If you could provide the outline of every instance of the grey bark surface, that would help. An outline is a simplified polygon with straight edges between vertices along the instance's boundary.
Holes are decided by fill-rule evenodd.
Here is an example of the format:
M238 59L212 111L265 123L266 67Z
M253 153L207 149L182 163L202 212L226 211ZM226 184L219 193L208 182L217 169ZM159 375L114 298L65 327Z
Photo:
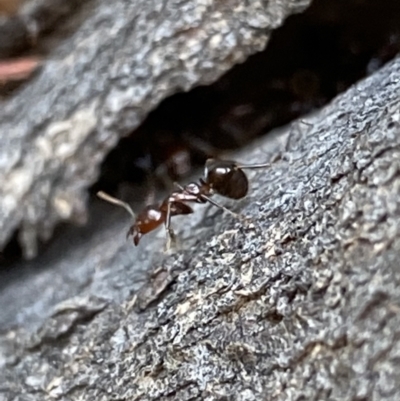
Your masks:
M161 100L174 93L188 90L197 85L213 82L231 67L264 48L272 30L280 26L285 18L291 14L302 11L309 4L309 0L263 0L244 3L238 0L218 1L178 0L160 1L94 0L85 4L70 25L78 27L49 56L38 76L12 98L0 106L0 245L2 249L16 229L20 229L20 241L28 258L37 254L37 239L47 240L52 234L55 224L61 221L67 221L84 224L87 217L87 188L97 179L100 162L121 137L132 132Z
M141 247L135 248L123 240L129 222L116 212L100 220L101 210L94 210L94 222L81 237L61 238L17 280L10 280L0 292L0 320L3 333L0 342L0 400L374 400L400 400L399 352L400 348L400 200L400 59L396 59L382 70L353 87L307 121L313 126L296 122L289 129L237 155L238 160L249 163L264 161L267 155L287 141L288 147L269 169L253 172L249 197L231 207L248 219L244 223L209 207L199 207L193 218L175 219L174 224L182 247L170 256L162 255L163 233L148 237Z

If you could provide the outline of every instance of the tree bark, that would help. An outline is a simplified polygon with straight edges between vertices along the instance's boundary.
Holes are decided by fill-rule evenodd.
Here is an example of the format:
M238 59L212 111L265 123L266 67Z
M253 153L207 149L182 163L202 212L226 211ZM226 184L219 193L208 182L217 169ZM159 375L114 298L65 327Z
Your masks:
M68 247L68 236L60 237L46 255L34 262L30 270L17 281L10 281L0 294L2 336L0 346L0 393L4 400L291 400L400 400L400 374L398 358L400 331L399 259L400 255L400 179L399 170L400 148L400 58L350 89L317 114L238 154L237 159L247 163L260 162L280 148L282 152L269 169L255 171L251 176L252 187L248 197L231 207L248 219L239 221L211 207L199 206L194 216L173 220L182 245L174 254L165 257L160 251L164 240L162 236L150 235L138 249L123 241L128 222L119 211L101 220L103 204L94 209L93 223L84 234Z

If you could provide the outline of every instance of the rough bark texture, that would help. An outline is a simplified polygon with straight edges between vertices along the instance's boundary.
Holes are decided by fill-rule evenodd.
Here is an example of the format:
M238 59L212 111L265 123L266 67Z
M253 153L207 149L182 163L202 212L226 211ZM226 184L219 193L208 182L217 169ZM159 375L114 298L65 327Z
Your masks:
M118 139L134 130L149 112L164 98L178 91L188 90L194 86L214 81L235 64L243 61L251 54L264 48L271 31L281 25L285 17L306 7L309 0L238 1L182 0L160 1L94 0L85 5L73 23L79 28L52 53L39 75L28 86L9 101L4 103L0 110L0 224L0 250L16 229L20 227L20 241L28 257L36 254L36 238L49 239L56 223L65 220L83 223L86 219L86 189L96 180L100 162Z
M23 275L3 288L0 299L1 313L0 400L285 400L400 400L399 382L400 322L400 200L400 108L400 58L351 89L311 119L312 127L298 122L291 127L287 149L271 168L253 173L250 196L232 207L249 218L243 223L212 208L200 207L195 217L174 221L184 248L165 258L160 252L162 236L149 236L142 247L135 248L123 241L127 220L110 216L90 228L95 234L72 239L81 243L66 247L64 237L55 242L52 249ZM245 162L258 162L288 137L285 131L275 141L270 138L237 156ZM154 274L142 284L148 267L153 267Z

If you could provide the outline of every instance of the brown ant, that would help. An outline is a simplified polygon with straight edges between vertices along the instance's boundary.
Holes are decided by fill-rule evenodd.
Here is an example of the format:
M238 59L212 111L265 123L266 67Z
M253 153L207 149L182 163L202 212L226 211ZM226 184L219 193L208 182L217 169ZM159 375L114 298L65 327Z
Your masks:
M241 199L247 195L249 186L247 177L243 170L248 169L254 169L268 167L269 163L262 164L246 165L239 164L233 161L209 159L205 163L204 177L200 178L198 182L193 182L183 186L176 184L177 190L168 195L161 204L152 204L147 206L136 216L128 204L110 196L100 190L97 195L102 199L125 208L135 220L127 233L127 237L132 235L134 244L137 246L142 236L158 228L161 224L165 225L167 236L166 250L170 248L171 242L175 237L174 231L171 227L171 217L179 215L185 215L193 213L193 209L185 203L191 202L198 203L209 203L237 217L239 216L224 206L210 198L215 194L236 200Z

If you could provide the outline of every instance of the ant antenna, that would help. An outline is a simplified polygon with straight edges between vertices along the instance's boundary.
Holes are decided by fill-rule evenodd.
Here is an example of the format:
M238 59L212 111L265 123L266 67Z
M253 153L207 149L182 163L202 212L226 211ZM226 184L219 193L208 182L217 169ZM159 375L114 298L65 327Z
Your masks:
M307 121L302 119L303 120L299 120L302 124L312 127L315 125Z
M98 191L100 192L97 192L97 196L102 199L112 204L122 207L134 218L135 218L135 214L129 205L129 204L111 196L106 193L102 191Z
M265 163L261 164L257 164L247 165L245 164L241 165L237 165L237 168L242 169L256 169L260 168L271 167L271 163Z

